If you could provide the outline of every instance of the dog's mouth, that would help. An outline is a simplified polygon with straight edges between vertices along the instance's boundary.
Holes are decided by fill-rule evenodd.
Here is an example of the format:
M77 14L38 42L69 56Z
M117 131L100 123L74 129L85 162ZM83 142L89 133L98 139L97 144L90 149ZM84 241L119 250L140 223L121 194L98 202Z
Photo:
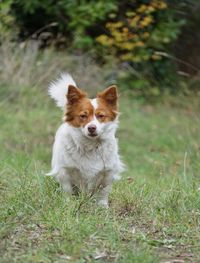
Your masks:
M88 136L91 137L97 137L99 135L96 133L89 133Z

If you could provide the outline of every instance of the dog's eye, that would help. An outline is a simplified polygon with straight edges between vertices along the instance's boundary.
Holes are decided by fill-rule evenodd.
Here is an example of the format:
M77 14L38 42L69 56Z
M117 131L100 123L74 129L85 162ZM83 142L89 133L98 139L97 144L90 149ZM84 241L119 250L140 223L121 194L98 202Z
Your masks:
M97 117L98 119L102 119L106 116L103 114L98 114Z
M87 119L87 115L86 114L82 114L79 116L81 120L86 120Z

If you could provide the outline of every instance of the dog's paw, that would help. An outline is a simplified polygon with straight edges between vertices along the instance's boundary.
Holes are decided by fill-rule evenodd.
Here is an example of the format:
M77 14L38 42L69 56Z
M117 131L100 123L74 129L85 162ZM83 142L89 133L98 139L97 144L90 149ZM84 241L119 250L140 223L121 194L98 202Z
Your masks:
M108 209L109 208L108 201L104 200L100 200L97 202L98 206Z

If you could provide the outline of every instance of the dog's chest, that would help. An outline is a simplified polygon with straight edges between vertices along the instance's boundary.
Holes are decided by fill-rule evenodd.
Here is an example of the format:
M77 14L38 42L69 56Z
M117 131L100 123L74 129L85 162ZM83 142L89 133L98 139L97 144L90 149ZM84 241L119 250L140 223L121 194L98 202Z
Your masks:
M92 177L96 175L101 172L111 170L115 164L115 161L117 153L117 146L115 142L112 142L108 143L100 144L90 148L91 147L83 146L78 148L73 145L69 145L69 144L65 147L66 161L68 165L77 169L84 176L88 177Z

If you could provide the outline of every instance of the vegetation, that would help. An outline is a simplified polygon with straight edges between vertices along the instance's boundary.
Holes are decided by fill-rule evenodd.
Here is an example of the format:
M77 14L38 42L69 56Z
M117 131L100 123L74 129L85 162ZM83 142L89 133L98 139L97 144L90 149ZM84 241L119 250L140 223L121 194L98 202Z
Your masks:
M1 262L97 262L161 262L177 262L175 260L199 262L200 258L199 247L200 243L199 228L200 218L199 163L200 127L198 111L198 100L193 99L191 103L182 98L179 103L172 100L167 103L157 103L156 105L144 104L134 99L126 92L121 92L121 119L119 133L120 151L127 166L127 170L120 181L115 184L110 199L110 209L106 211L96 206L94 200L85 196L73 197L69 199L61 190L53 178L45 177L45 173L49 170L53 137L56 129L60 123L61 113L49 99L46 90L38 87L22 86L17 88L13 83L10 87L1 86L0 114L1 130L0 137L1 153L0 160L1 180L0 184L1 194Z
M106 2L102 0L94 1L57 1L56 4L52 0L38 1L32 0L28 1L24 0L4 0L0 5L0 30L6 34L10 34L11 39L16 41L25 42L31 39L37 40L41 49L48 46L53 46L57 49L67 49L74 54L83 54L87 51L87 55L98 61L99 65L105 64L109 64L118 76L119 82L124 84L124 87L133 91L138 95L147 97L158 96L163 93L169 92L174 93L185 92L185 87L184 82L188 82L188 76L193 75L198 76L199 69L199 63L194 53L192 58L187 55L188 44L182 44L181 38L191 40L198 53L198 44L196 44L193 35L189 32L191 27L197 30L199 26L199 21L198 17L200 6L198 1L176 1L158 0L122 1L112 0ZM187 90L196 90L196 84L194 85L187 85ZM199 84L199 76L196 83ZM193 65L194 60L197 66Z
M0 127L0 175L0 262L5 263L18 262L22 263L33 262L75 262L166 263L200 262L200 231L200 191L199 178L200 164L199 71L200 63L198 55L200 46L199 21L200 3L194 0L174 1L160 0L119 1L115 0L107 1L99 0L95 1L5 0L0 2ZM110 198L110 207L107 211L96 206L94 198L83 194L69 198L52 178L44 176L50 170L51 150L55 132L61 121L61 113L47 95L47 85L63 71L67 71L72 74L80 88L86 89L91 96L111 84L116 83L120 91L120 127L118 133L121 154L127 167L121 180L115 183Z

